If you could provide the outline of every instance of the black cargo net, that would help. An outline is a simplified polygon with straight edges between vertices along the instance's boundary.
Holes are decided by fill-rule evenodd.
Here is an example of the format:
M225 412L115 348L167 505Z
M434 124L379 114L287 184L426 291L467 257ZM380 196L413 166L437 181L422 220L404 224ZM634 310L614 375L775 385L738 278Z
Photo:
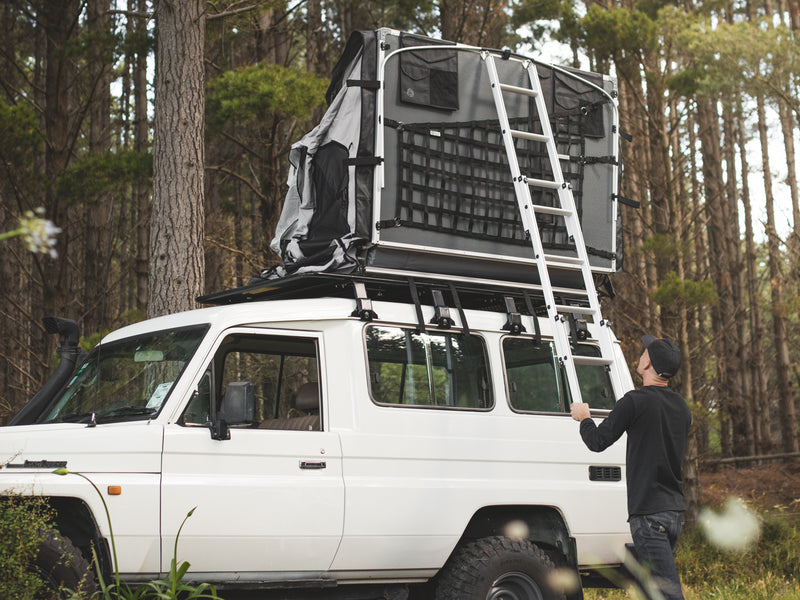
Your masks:
M404 226L520 245L531 245L522 224L498 121L478 121L466 123L436 123L404 124L398 127L398 218ZM573 133L578 128L563 118L553 124L559 156L572 156L571 160L560 160L564 180L571 185L579 217L582 211L582 184L584 148L583 137ZM521 173L527 177L552 181L553 177L544 143L514 138ZM569 240L563 217L538 213L537 220L543 245L547 249L569 250L575 247ZM560 206L556 191L532 186L530 190L534 205ZM526 118L510 120L512 128L524 131L541 132L537 122L533 128Z

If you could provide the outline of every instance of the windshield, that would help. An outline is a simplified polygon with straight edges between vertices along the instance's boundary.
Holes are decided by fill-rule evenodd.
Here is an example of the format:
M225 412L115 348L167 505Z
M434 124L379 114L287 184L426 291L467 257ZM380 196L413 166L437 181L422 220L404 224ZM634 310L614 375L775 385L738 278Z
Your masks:
M208 327L207 325L155 332L97 346L53 403L40 422L87 422L103 423L126 420L148 419L158 414L173 387L196 350Z

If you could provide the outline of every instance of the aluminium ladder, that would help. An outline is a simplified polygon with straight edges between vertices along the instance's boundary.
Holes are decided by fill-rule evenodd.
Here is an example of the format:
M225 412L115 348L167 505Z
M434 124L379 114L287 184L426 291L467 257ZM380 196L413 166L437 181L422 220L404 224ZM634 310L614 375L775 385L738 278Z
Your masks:
M616 359L612 333L602 314L585 245L580 222L571 188L564 179L536 66L531 60L520 61L527 72L531 88L508 85L500 82L495 64L496 56L485 50L481 52L486 65L499 120L505 149L514 185L516 197L523 226L530 237L549 318L553 324L553 338L558 359L566 371L572 402L582 402L575 364L601 365L611 368ZM548 268L556 263L562 266L567 265L580 270L589 307L581 307L556 303ZM545 254L536 220L536 213L559 216L564 219L567 232L576 247L577 257ZM574 356L570 344L567 319L563 315L590 316L593 322L599 325L599 340L601 357ZM545 144L553 178L549 180L528 177L520 171L514 138L520 138ZM504 93L533 97L542 133L515 130L511 128L504 100ZM560 206L556 207L532 203L531 187L551 190L556 193Z

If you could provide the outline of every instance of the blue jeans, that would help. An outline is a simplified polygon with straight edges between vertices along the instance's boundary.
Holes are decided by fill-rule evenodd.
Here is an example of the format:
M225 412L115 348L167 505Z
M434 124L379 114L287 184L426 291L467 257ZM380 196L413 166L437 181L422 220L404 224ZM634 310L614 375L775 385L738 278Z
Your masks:
M679 577L675 566L674 557L677 544L684 522L684 513L674 511L668 511L647 515L630 517L629 523L638 561L648 567L651 573L656 580L665 600L683 600L683 596Z

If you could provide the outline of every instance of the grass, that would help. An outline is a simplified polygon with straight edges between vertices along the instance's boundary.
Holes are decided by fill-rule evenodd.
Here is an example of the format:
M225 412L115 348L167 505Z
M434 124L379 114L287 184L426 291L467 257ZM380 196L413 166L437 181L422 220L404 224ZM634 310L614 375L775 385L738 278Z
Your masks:
M686 600L800 600L800 529L795 518L779 511L759 515L760 533L758 540L745 549L738 551L724 551L710 543L699 526L689 527L681 537L676 558ZM621 590L585 590L585 600L617 600L638 599L634 594Z

